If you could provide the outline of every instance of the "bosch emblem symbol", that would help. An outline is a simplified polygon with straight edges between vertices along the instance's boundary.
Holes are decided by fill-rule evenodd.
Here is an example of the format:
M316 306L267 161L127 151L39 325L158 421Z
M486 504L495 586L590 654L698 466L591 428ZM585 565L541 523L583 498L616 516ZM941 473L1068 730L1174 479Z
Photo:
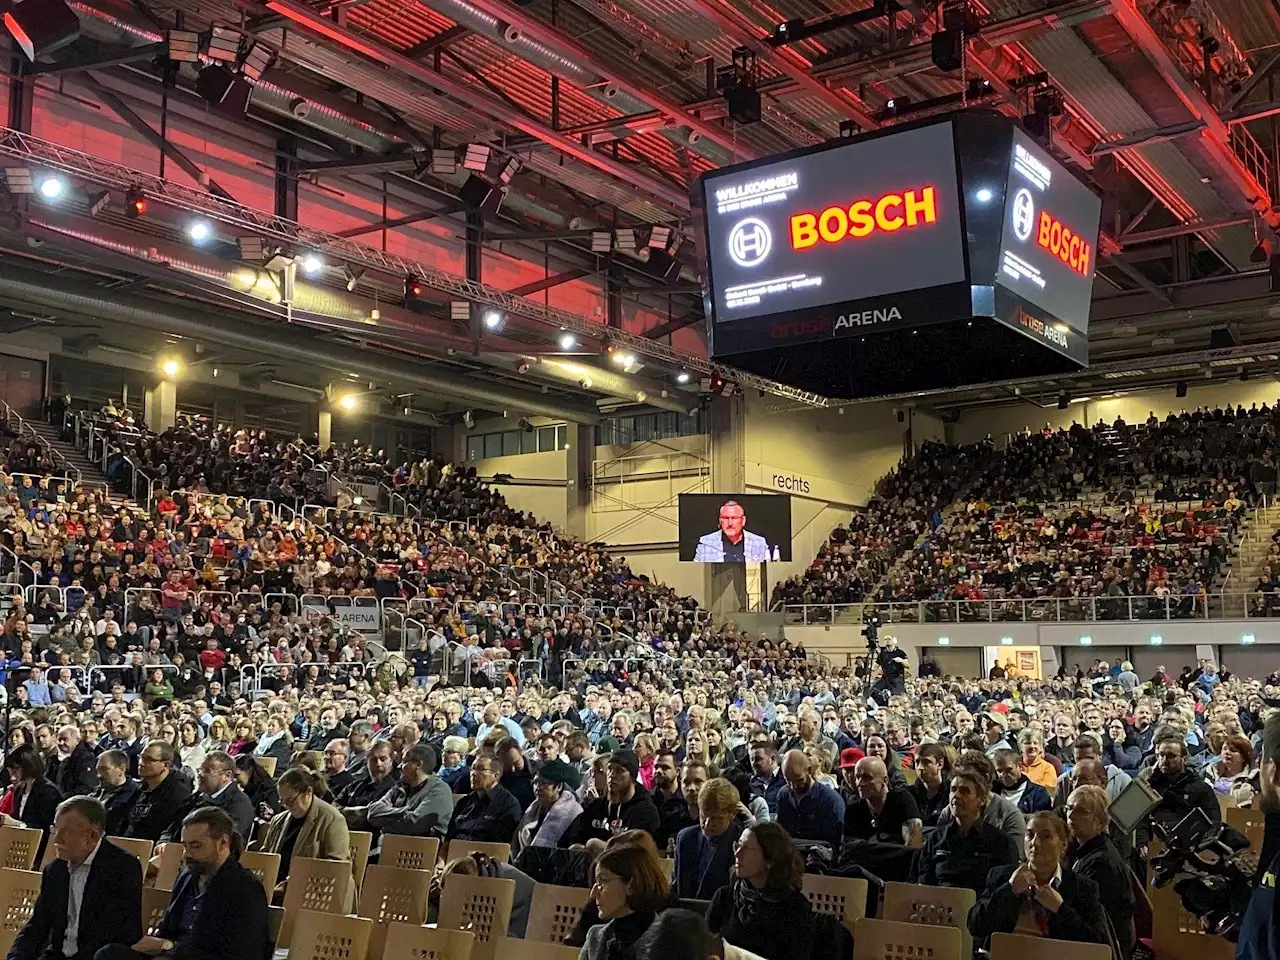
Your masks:
M771 249L772 237L768 226L760 219L752 217L738 222L731 230L728 241L729 253L732 260L740 267L753 267L764 261Z
M1027 188L1021 188L1016 192L1012 208L1012 217L1014 233L1019 241L1026 241L1032 233L1035 214L1033 197Z

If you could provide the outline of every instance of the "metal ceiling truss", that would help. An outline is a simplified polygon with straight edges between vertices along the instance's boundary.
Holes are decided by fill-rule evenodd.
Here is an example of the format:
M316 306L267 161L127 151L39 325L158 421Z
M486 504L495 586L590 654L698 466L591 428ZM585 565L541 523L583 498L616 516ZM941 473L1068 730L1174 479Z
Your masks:
M551 331L568 331L593 341L608 340L612 345L665 364L725 380L813 406L828 407L837 401L682 351L662 343L615 328L607 329L577 314L446 273L425 264L340 237L106 160L7 128L0 135L0 156L21 164L56 171L85 183L122 191L133 188L161 203L200 215L232 229L238 235L255 235L299 249L326 255L332 263L346 263L420 280L425 286L454 298L497 309L545 325Z

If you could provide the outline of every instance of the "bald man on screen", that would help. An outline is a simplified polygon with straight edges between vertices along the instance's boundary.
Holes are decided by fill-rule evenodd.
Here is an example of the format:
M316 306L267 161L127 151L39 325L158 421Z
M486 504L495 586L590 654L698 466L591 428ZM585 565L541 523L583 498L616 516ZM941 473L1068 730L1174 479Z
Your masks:
M700 537L695 551L694 562L745 563L763 563L777 558L775 548L775 556L771 558L766 538L746 530L746 516L744 508L738 502L730 500L720 506L718 530Z

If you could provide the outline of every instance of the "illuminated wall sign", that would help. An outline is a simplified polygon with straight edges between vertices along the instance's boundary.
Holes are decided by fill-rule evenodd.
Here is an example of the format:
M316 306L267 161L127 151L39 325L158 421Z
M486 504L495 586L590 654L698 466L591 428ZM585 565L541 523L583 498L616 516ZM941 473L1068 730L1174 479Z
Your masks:
M805 337L853 335L873 323L878 329L926 316L927 310L912 310L899 295L966 281L963 235L952 128L945 122L852 141L771 161L755 162L706 174L703 179L711 305L717 323L731 325L740 335L751 329L762 343L803 331ZM787 314L786 323L772 322L781 314Z

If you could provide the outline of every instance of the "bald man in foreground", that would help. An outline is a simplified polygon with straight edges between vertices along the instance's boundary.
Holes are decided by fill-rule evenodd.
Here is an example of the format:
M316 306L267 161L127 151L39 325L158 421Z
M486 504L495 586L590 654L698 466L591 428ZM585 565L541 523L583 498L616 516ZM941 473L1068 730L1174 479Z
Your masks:
M905 844L913 825L920 817L914 798L905 788L890 789L887 766L880 758L864 757L855 765L854 776L859 800L848 805L845 814L845 839L855 839L897 844Z
M834 852L839 852L844 829L845 803L834 789L816 780L808 757L800 750L790 750L783 756L782 771L786 784L779 793L777 820L795 840L823 841L830 844Z

